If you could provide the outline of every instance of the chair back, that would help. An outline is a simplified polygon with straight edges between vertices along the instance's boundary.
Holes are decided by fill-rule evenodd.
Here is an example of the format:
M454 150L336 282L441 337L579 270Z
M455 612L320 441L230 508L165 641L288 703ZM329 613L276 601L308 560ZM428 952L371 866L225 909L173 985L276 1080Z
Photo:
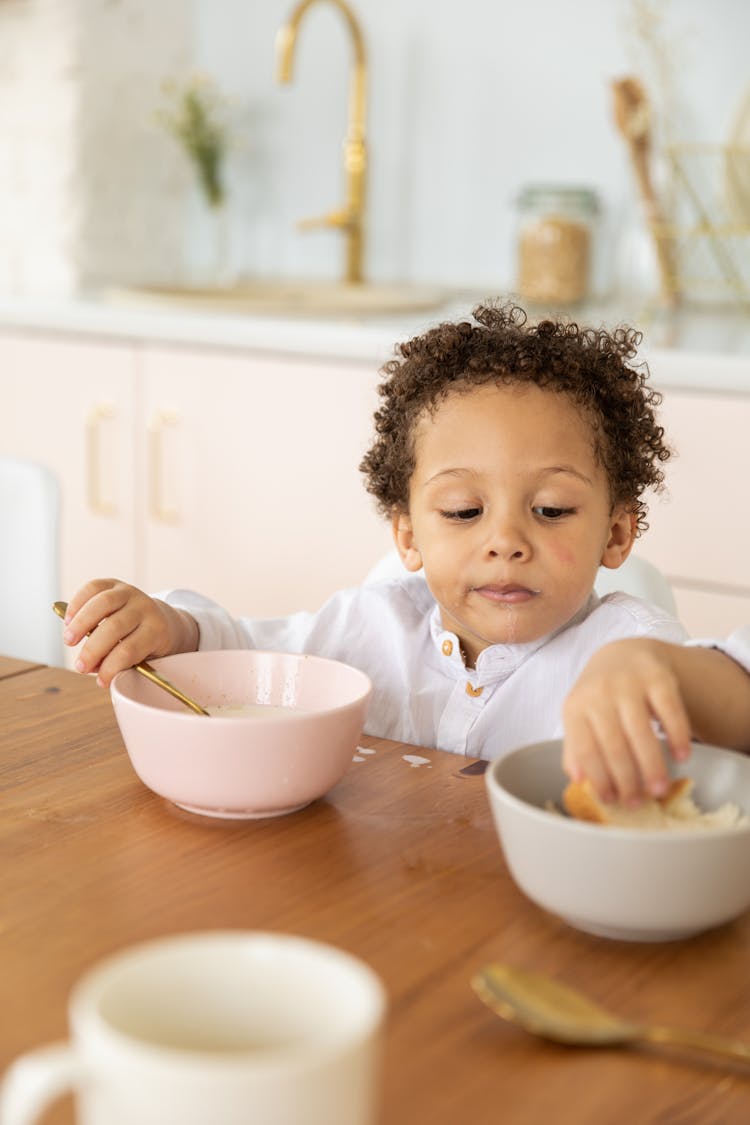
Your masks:
M63 665L63 652L61 623L50 606L59 596L59 529L60 495L57 479L49 469L35 462L9 457L0 457L0 640L1 654L48 664Z
M621 591L646 601L666 611L677 619L678 610L672 589L665 575L652 563L644 558L631 553L622 565L618 569L599 568L595 585L596 592L601 597L611 592Z

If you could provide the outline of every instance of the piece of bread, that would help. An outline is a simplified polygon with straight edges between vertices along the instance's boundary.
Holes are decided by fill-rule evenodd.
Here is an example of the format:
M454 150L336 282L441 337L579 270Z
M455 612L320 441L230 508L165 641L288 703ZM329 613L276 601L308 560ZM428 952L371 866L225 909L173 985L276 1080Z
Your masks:
M750 823L747 816L735 805L729 801L711 812L704 812L695 803L691 795L694 782L687 777L673 780L667 793L661 798L646 798L638 806L630 807L619 802L605 803L600 800L588 779L578 782L572 782L563 790L562 801L565 809L572 818L604 825L642 829L684 829L733 828Z

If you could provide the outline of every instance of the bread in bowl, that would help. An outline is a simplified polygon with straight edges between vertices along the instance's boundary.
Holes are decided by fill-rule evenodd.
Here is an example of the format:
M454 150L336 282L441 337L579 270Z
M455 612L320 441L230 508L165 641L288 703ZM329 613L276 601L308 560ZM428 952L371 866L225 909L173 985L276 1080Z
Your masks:
M659 798L644 798L639 805L632 806L617 802L602 802L588 779L568 784L561 797L565 809L572 818L604 825L648 830L659 829L694 829L698 831L715 828L733 828L749 824L748 818L733 802L726 802L714 810L704 811L697 806L691 794L694 786L693 780L687 777L673 779L666 794Z

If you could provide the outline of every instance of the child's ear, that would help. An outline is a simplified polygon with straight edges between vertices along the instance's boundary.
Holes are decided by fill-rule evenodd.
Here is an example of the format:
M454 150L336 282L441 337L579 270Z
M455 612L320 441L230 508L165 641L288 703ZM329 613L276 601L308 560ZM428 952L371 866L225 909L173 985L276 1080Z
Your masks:
M612 569L616 569L624 563L630 553L636 537L637 522L635 514L629 509L623 506L618 506L614 510L610 519L609 537L601 558L600 565Z
M396 548L405 567L411 572L418 572L422 567L421 553L415 543L411 522L408 513L397 513L392 516L392 531Z

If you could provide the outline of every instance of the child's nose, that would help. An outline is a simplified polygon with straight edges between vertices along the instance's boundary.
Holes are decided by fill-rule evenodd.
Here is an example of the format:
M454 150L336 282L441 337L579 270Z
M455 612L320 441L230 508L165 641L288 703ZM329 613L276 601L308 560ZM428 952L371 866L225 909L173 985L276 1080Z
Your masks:
M531 548L528 538L525 534L520 522L509 518L497 519L492 528L486 544L487 553L490 557L521 560L527 559L531 553Z

